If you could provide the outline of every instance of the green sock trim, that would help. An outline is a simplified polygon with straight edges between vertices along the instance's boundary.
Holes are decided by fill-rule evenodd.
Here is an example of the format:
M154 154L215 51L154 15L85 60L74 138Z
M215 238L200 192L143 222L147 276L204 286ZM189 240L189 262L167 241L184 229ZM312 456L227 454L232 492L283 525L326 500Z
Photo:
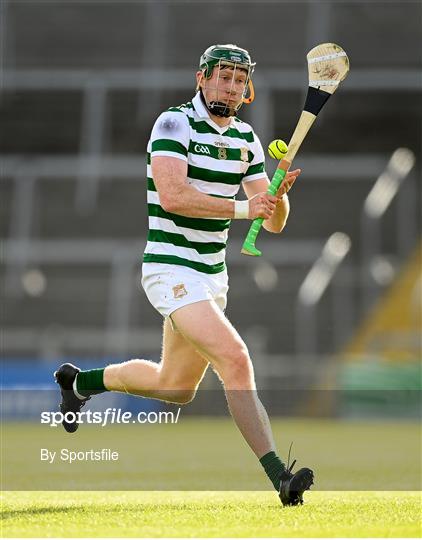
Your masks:
M259 460L265 471L268 477L277 491L279 491L280 481L280 476L282 472L286 469L285 465L274 451L270 451L262 457Z
M105 392L107 389L104 385L104 368L82 371L77 374L76 381L76 388L78 393L83 396L88 397L91 395L98 394Z

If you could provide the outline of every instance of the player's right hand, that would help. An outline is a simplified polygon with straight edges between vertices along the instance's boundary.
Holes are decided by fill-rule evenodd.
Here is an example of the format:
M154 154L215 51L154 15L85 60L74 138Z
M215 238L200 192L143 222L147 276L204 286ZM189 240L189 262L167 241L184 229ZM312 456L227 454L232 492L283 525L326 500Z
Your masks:
M275 209L278 198L265 192L261 192L249 199L249 219L253 219L260 218L266 219L270 218L273 213Z

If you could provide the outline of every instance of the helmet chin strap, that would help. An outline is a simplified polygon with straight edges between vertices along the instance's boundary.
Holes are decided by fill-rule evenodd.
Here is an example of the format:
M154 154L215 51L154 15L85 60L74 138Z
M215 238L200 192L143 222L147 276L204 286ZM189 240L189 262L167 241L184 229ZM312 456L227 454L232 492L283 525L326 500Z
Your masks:
M237 116L237 110L233 108L222 102L216 101L212 101L208 104L203 93L201 88L200 90L201 98L204 104L210 113L216 116L220 117L229 118L227 117Z

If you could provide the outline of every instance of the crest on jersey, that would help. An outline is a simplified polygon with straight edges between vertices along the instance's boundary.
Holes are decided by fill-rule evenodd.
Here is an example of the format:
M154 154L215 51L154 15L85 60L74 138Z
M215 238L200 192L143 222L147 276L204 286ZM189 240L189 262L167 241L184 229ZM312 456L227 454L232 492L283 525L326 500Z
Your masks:
M175 299L178 299L183 297L188 294L184 284L182 283L183 284L179 284L173 287L173 295Z
M221 147L219 148L218 149L218 159L227 159L227 152L226 148Z
M248 150L246 147L242 147L241 149L240 147L240 159L245 162L248 162L249 157L248 154Z

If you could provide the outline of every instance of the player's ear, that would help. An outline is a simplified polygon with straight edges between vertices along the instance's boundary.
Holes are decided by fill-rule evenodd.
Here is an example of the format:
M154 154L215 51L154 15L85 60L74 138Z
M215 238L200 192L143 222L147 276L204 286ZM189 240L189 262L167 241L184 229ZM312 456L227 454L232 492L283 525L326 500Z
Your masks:
M197 82L196 87L196 91L199 91L203 78L203 72L201 71L197 71L196 74L196 80Z

